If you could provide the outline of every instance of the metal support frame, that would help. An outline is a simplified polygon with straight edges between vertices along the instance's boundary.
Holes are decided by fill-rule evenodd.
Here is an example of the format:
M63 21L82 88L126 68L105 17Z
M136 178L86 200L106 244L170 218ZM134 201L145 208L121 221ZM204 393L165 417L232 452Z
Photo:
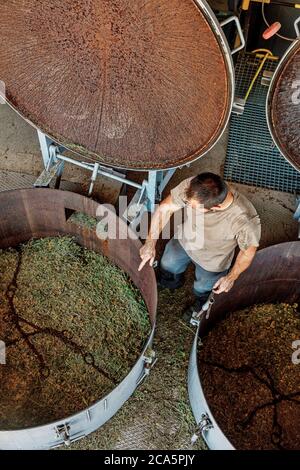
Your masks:
M44 166L44 170L34 184L35 187L48 187L53 179L56 179L56 188L59 188L60 181L66 163L91 171L91 183L89 188L88 195L91 196L93 191L96 180L99 175L107 177L129 186L136 188L137 191L126 210L122 215L130 224L134 229L138 226L144 213L147 212L154 212L156 203L161 201L163 191L175 173L176 169L153 171L148 171L148 177L140 184L127 178L125 173L118 170L102 166L98 163L90 163L76 160L63 154L67 149L59 145L43 133L38 130L38 135Z
M145 212L149 212L153 213L155 210L156 204L161 201L163 191L175 173L176 169L172 169L164 171L148 171L148 179L143 181L141 188L136 193L127 208L123 216L130 224L133 229L137 229Z

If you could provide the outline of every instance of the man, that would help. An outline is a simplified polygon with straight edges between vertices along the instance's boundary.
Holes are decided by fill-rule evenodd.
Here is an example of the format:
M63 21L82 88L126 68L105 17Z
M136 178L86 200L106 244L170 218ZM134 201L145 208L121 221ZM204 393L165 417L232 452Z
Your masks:
M195 266L195 273L194 292L196 296L196 301L191 310L198 312L207 300L212 290L217 294L230 291L238 277L250 266L255 256L261 235L260 219L252 203L244 196L237 191L228 187L221 177L212 173L203 173L198 176L186 179L174 189L168 197L164 199L154 214L148 236L140 252L142 261L139 270L143 268L148 261L152 266L156 255L156 243L161 232L175 212L183 208L188 213L180 234L173 238L167 244L160 263L159 281L162 286L174 289L182 286L184 273L191 261ZM239 252L232 267L236 247L239 247ZM197 236L202 230L203 236Z

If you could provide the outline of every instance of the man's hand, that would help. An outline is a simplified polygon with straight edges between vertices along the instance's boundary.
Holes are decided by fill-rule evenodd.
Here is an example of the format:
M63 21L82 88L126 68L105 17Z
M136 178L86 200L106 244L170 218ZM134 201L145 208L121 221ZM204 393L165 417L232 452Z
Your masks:
M174 212L181 209L181 207L175 204L172 200L171 194L162 201L158 208L153 215L149 232L148 237L144 245L140 250L140 254L142 261L139 267L138 271L141 271L148 261L151 267L153 265L156 254L156 242L159 238L160 234L169 221Z
M219 279L214 286L213 290L216 294L220 294L224 292L229 292L233 286L235 282L239 277L251 264L255 256L258 247L250 246L245 251L241 250L238 255L236 261L229 274Z
M228 275L220 278L216 283L213 288L213 292L217 294L220 294L224 292L229 292L232 288L234 284L235 280L229 273Z
M152 266L155 260L156 252L155 246L155 242L151 240L147 240L140 250L140 256L142 260L138 269L138 271L141 271L148 261L151 267Z

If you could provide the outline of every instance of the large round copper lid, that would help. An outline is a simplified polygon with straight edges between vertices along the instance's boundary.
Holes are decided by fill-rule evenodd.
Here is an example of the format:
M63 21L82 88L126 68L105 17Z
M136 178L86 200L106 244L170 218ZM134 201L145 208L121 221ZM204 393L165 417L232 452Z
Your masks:
M196 0L11 0L1 2L0 27L0 80L5 82L8 102L28 120L56 141L68 148L106 165L126 168L145 169L168 168L187 163L209 150L222 133L230 111L232 90L229 61L222 45Z
M274 139L281 152L290 162L294 167L300 171L300 40L297 40L292 46L282 60L278 68L273 80L270 92L268 105L269 109L268 113L270 129Z

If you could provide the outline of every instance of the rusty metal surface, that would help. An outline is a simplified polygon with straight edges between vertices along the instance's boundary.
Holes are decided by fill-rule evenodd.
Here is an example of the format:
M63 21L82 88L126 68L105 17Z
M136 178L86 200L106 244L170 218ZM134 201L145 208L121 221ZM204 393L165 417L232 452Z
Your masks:
M99 204L83 196L71 192L47 189L23 189L14 191L7 191L0 193L0 249L13 247L32 238L37 238L67 235L71 235L75 237L79 244L89 249L102 253L126 272L141 292L147 305L152 325L155 324L157 301L157 289L155 275L153 269L148 266L142 272L138 273L138 267L140 263L139 251L141 244L138 240L130 239L121 239L120 235L124 236L128 230L127 224L111 213L111 220L115 221L117 239L100 240L94 230L73 224L68 219L67 214L71 211L82 212L92 217L96 216Z
M262 303L287 302L290 303L300 302L300 241L295 241L272 246L259 251L251 267L238 279L230 293L217 296L215 304L211 312L210 320L202 322L200 334L203 335L214 326L215 322L224 318L226 314L245 308L251 305Z
M298 40L292 46L280 64L273 80L268 102L269 110L269 121L271 132L275 141L281 152L289 161L294 167L300 171L300 96L299 92L300 74L300 40Z
M232 90L228 60L225 56L224 48L195 0L138 0L127 2L120 0L27 0L9 0L1 3L0 28L0 42L6 46L0 48L0 80L5 82L8 102L29 121L63 145L91 159L110 166L140 169L154 169L174 167L191 161L211 148L223 131L230 111Z

